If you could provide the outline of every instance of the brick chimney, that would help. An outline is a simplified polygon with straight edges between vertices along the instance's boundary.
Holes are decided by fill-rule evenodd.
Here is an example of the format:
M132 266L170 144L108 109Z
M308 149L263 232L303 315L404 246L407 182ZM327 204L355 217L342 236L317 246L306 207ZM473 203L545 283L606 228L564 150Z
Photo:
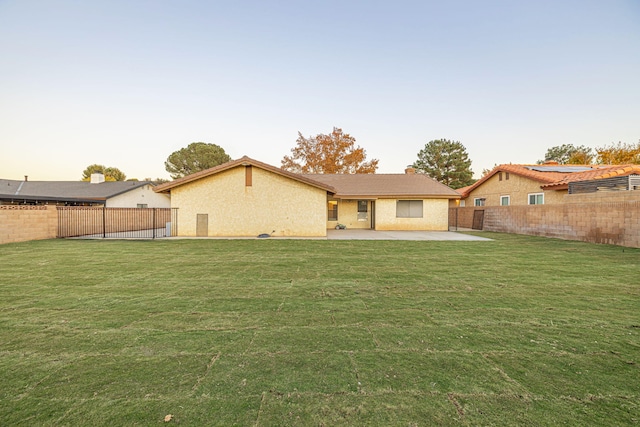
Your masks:
M412 166L407 166L407 168L405 170L405 174L415 174L416 172L415 168Z
M24 181L27 182L28 180L28 175L25 175L24 177Z

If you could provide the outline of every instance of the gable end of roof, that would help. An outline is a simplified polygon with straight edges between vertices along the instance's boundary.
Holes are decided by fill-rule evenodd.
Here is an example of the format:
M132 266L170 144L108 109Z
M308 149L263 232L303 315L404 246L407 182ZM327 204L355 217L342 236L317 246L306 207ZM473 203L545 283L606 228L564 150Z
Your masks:
M243 156L242 158L235 160L201 171L195 173L155 187L154 191L160 193L170 193L171 189L178 187L182 185L232 169L241 166L253 166L296 181L333 193L335 193L335 189L331 186L296 173L289 172L262 162Z

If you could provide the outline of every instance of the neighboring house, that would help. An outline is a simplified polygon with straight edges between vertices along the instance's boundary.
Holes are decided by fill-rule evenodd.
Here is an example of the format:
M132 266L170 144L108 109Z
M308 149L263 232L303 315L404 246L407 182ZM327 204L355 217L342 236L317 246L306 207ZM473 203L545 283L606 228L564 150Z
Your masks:
M101 174L94 174L91 181L30 181L26 180L22 181L0 179L0 205L46 205L69 206L96 206L137 208L169 208L171 204L169 196L165 194L158 194L153 191L154 184L147 181L128 181L106 182Z
M179 234L183 236L256 236L264 233L276 236L326 237L326 230L341 225L351 228L364 228L380 230L448 230L448 201L461 197L454 190L410 169L404 174L358 174L316 175L292 173L246 157L160 185L153 191L171 194L171 206L179 211Z
M551 162L539 165L522 165L506 164L497 166L490 172L472 185L456 190L461 196L461 201L451 201L450 206L496 206L550 204L564 203L570 183L586 181L601 180L616 177L623 177L640 173L640 165L561 165Z

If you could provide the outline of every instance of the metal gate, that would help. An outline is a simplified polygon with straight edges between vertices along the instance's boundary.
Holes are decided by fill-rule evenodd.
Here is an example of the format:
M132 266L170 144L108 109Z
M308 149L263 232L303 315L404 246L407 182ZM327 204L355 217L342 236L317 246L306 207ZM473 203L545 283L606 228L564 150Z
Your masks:
M482 230L483 228L484 210L476 210L473 212L473 216L472 229L477 230Z
M147 238L152 239L177 235L177 208L117 208L95 207L57 207L58 223L57 238L71 237L94 238Z

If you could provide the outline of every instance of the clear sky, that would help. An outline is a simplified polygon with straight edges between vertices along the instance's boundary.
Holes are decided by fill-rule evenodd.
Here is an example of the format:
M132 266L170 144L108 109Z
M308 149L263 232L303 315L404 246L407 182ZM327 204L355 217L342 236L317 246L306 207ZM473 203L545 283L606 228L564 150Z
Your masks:
M633 144L640 139L640 0L433 1L429 0L253 1L119 0L0 0L0 179L78 180L86 166L96 163L119 168L130 178L169 178L163 162L174 151L197 141L220 144L233 159L246 155L277 167L295 145L298 131L307 136L330 132L335 125L354 136L369 158L379 158L379 173L397 173L416 160L418 151L430 140L444 138L459 141L467 148L477 178L483 169L502 163L533 163L543 158L547 148L566 143L596 147L620 141Z

